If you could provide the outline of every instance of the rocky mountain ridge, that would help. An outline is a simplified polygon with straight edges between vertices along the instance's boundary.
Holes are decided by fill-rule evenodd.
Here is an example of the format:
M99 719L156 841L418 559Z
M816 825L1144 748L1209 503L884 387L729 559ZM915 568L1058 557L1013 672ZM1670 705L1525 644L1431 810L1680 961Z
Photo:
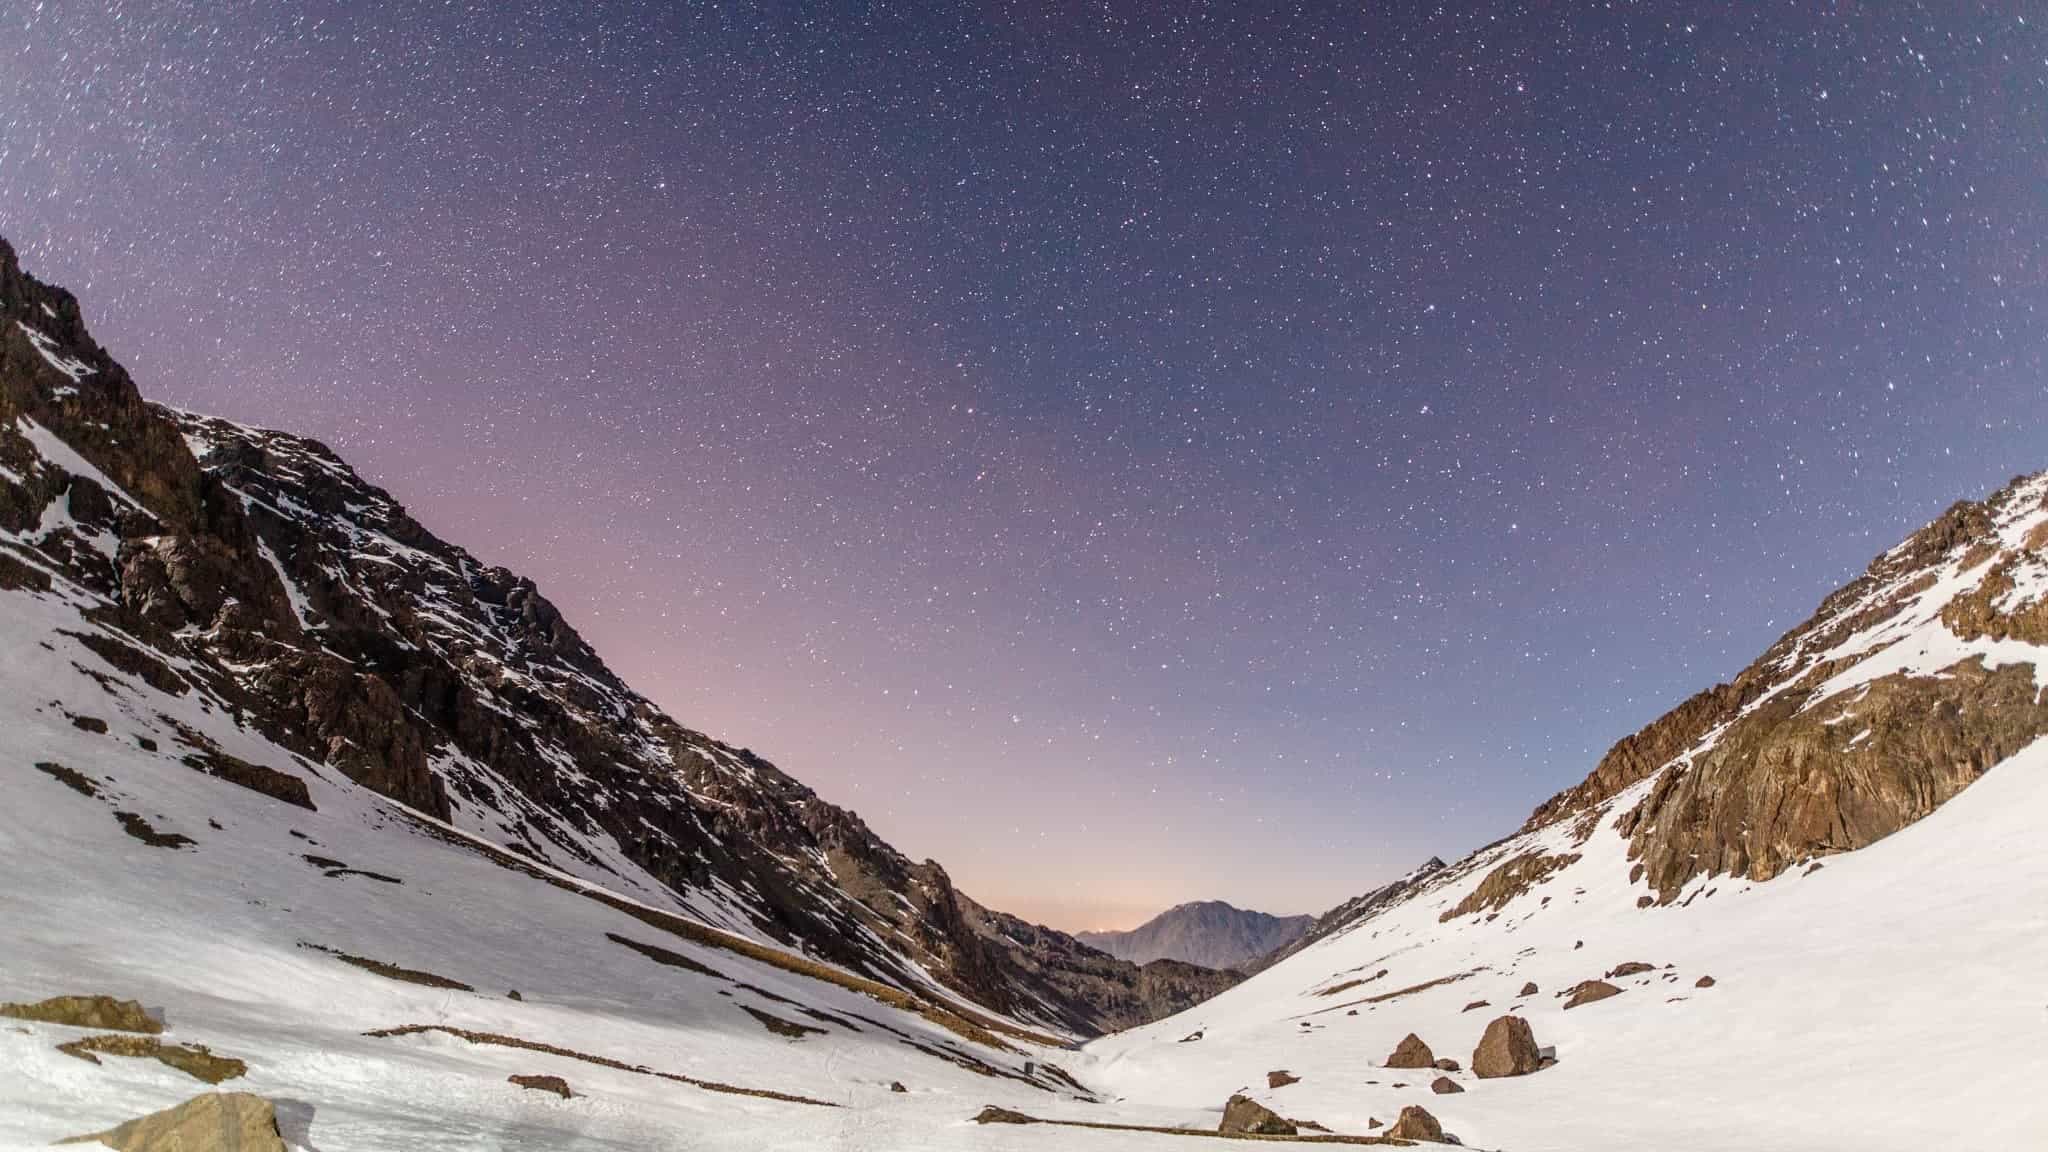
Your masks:
M1296 941L1314 923L1314 917L1303 915L1281 917L1237 908L1222 901L1196 901L1176 905L1129 931L1082 932L1075 935L1084 943L1125 960L1143 964L1158 959L1177 960L1215 969L1234 968L1257 960Z
M974 903L934 861L913 862L880 839L853 813L830 804L759 756L683 726L618 680L534 584L437 538L320 442L145 403L129 375L88 334L75 298L26 274L0 239L0 588L48 589L53 577L95 595L78 642L167 692L198 691L266 738L400 802L532 861L756 940L793 949L913 995L970 1003L1032 1027L1082 1037L1164 1016L1228 985L1235 977L1169 962L1140 968ZM223 755L195 735L187 754L202 762Z

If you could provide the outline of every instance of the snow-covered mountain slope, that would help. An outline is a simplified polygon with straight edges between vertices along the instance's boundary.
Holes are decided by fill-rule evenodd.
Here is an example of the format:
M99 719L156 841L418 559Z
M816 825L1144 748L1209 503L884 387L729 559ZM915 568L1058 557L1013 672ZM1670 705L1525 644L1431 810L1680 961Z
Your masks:
M1176 905L1129 931L1085 932L1077 934L1078 940L1123 959L1143 963L1162 958L1178 960L1211 968L1231 968L1254 961L1294 943L1313 925L1313 916L1279 916L1238 908L1220 901L1199 901Z
M1468 1143L1528 1150L2048 1148L2048 1103L2032 1087L2048 1069L2042 1038L2048 935L2048 624L2048 474L2020 478L1982 503L1961 504L1884 556L1731 683L1701 694L1611 750L1587 781L1541 806L1523 831L1452 866L1432 865L1323 919L1316 939L1247 982L1182 1015L1092 1043L1078 1071L1087 1082L1167 1124L1191 1123L1229 1094L1244 1091L1282 1113L1354 1132L1420 1103ZM1530 1075L1479 1080L1468 1069L1487 1024L1508 1013L1527 1021L1558 1062ZM1468 1068L1448 1073L1382 1067L1408 1033ZM1301 1079L1269 1089L1275 1069ZM1439 1074L1462 1091L1434 1093Z
M979 905L958 891L936 862L916 863L758 756L682 726L618 679L531 583L437 538L318 442L145 404L124 371L89 338L72 297L23 274L0 241L0 560L23 596L76 590L79 640L116 664L151 671L161 691L201 691L280 747L536 862L767 944L786 947L922 998L965 1001L1054 1034L1084 1036L1158 1017L1226 986L1233 978L1178 965L1136 967Z

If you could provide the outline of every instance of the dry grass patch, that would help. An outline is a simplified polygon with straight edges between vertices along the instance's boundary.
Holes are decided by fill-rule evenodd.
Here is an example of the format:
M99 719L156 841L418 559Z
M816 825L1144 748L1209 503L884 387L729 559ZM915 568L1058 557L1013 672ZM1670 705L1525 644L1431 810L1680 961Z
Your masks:
M638 905L600 889L584 887L548 873L501 847L460 835L412 812L400 810L421 832L454 846L470 850L501 866L606 905L652 927L697 944L738 955L778 969L844 988L907 1012L915 1013L967 1040L1001 1051L1018 1052L1003 1036L1051 1048L1070 1047L1065 1041L994 1019L957 1004L941 1005L896 988L804 957L793 955L670 913Z
M300 947L330 955L346 963L392 980L430 987L469 992L475 991L470 985L428 972L409 969L308 942L300 942Z
M539 1052L631 1073L650 1076L685 1084L709 1091L821 1107L839 1107L835 1103L771 1090L750 1088L701 1079L680 1074L659 1071L613 1059L502 1034L487 1033L440 1025L408 1025L371 1031L363 1035L376 1038L399 1037L435 1032L446 1034L479 1045L503 1047Z
M99 1034L57 1045L59 1051L97 1065L99 1054L136 1058L152 1058L209 1084L215 1084L244 1075L248 1067L242 1060L214 1055L205 1045L165 1044L156 1037L128 1034Z
M972 1119L980 1124L1047 1125L1108 1131L1140 1132L1210 1139L1401 1147L1414 1146L1414 1141L1386 1136L1361 1136L1330 1134L1306 1135L1267 1135L1243 1133L1228 1133L1212 1130L1039 1118L1013 1110L990 1105Z

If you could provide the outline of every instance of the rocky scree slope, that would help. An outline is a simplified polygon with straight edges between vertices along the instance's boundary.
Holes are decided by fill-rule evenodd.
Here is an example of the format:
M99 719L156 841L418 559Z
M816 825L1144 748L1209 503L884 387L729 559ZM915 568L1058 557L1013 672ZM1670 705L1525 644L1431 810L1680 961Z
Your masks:
M830 804L762 758L685 727L619 681L533 584L437 538L319 442L147 404L126 372L90 338L74 297L27 275L0 239L0 588L46 589L53 574L98 596L79 641L164 692L203 691L268 739L394 799L527 858L651 904L805 954L918 996L962 999L1035 1027L1083 1037L1165 1016L1229 985L1236 977L1179 964L1132 965L973 903L934 861L913 862L878 838L855 814ZM241 771L195 732L182 752L220 775Z
M1181 903L1129 931L1085 932L1076 935L1083 942L1124 960L1143 963L1158 959L1173 959L1212 968L1231 968L1255 961L1296 941L1312 926L1315 918L1304 915L1282 917L1238 908L1219 900Z

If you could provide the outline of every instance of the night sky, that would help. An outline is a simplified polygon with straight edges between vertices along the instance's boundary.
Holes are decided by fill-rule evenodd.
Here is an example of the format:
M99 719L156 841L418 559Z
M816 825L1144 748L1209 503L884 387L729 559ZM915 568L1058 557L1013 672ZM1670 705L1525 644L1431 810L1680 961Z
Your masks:
M1068 928L1128 925L1176 900L1216 897L1277 912L1317 911L1438 853L1448 858L1504 834L1617 738L1748 661L1866 562L1947 504L2048 463L2048 3L1604 5L1069 5L696 9L676 4L0 3L0 226L33 272L77 291L96 332L156 399L323 438L444 536L536 579L617 671L684 721L764 753L985 902Z

